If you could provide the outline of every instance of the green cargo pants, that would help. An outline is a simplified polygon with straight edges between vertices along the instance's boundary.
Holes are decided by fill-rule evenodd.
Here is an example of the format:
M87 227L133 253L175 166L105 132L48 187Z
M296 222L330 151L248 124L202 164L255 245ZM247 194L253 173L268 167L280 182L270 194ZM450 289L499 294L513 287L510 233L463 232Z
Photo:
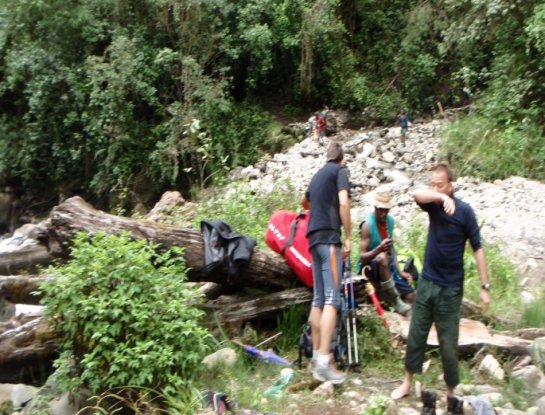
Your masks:
M411 322L407 342L407 347L405 363L405 369L412 373L421 373L427 345L427 339L432 323L435 323L443 367L444 379L447 385L453 387L457 386L459 382L458 359L458 347L460 311L463 294L463 287L450 288L437 285L421 277L418 282L418 287L415 301L413 305Z

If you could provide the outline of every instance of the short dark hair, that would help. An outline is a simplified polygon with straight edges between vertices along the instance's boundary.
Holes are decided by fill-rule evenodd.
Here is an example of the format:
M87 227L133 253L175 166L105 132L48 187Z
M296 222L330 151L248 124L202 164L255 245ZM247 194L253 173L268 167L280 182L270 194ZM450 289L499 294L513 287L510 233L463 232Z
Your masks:
M342 161L344 157L344 153L342 143L338 141L333 141L329 146L326 153L327 161L333 161L338 163Z
M446 172L449 183L454 181L454 177L451 169L448 163L444 162L439 162L432 168L432 172L438 171L442 171Z

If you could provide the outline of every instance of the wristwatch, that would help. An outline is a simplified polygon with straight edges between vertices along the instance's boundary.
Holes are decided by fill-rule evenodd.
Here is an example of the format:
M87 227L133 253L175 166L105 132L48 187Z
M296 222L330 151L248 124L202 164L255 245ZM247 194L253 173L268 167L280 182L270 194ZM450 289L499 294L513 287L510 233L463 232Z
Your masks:
M486 284L482 284L481 287L483 289L487 291L490 291L490 284L488 283L484 283Z

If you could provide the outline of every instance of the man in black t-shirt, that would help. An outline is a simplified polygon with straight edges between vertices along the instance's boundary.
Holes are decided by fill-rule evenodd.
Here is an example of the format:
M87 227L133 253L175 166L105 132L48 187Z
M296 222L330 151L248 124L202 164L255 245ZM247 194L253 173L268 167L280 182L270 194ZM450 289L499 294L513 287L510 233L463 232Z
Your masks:
M414 192L414 200L429 215L429 227L423 271L419 281L407 342L405 365L405 377L401 386L392 392L391 397L396 400L409 395L412 381L413 373L421 373L427 344L427 338L432 324L435 323L443 367L444 379L447 387L448 414L460 414L462 401L454 395L454 388L459 384L458 361L457 349L459 333L460 311L463 294L464 266L463 259L465 245L468 240L474 252L481 284L480 300L485 311L490 303L489 284L485 254L481 244L478 224L471 206L454 196L451 171L447 164L438 164L432 171L432 189L422 189ZM435 408L435 393L425 391L422 396L426 409Z
M344 382L346 375L334 369L330 352L330 346L336 323L336 316L341 304L340 299L340 289L343 258L350 254L351 245L350 240L351 223L350 218L349 184L347 172L343 164L344 153L341 142L332 142L327 151L327 163L314 175L302 201L303 207L310 210L310 217L307 235L311 252L314 287L314 292L310 318L313 347L312 372L315 379L322 381L330 381L335 384ZM341 224L345 235L344 244L341 243Z

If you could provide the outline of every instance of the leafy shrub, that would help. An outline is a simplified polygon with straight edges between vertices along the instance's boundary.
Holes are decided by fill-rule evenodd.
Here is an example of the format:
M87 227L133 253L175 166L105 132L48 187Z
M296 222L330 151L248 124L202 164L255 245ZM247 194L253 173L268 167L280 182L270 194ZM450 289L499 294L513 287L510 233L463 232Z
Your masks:
M99 233L91 237L81 232L75 237L71 260L67 264L50 267L47 272L52 278L41 286L46 318L58 334L62 336L61 355L55 364L59 371L58 383L64 391L84 384L94 394L126 385L139 388L151 388L167 393L185 385L191 379L203 356L208 351L211 337L207 330L198 324L204 313L197 308L202 296L185 284L186 267L179 248L159 255L154 247L144 241L132 241L128 235L114 236Z
M272 120L271 116L263 111L259 106L248 103L237 105L232 104L221 108L213 108L205 117L205 123L209 133L213 140L214 149L218 157L222 158L228 156L228 164L232 167L251 164L258 160L262 150L268 146L270 137L268 127Z

